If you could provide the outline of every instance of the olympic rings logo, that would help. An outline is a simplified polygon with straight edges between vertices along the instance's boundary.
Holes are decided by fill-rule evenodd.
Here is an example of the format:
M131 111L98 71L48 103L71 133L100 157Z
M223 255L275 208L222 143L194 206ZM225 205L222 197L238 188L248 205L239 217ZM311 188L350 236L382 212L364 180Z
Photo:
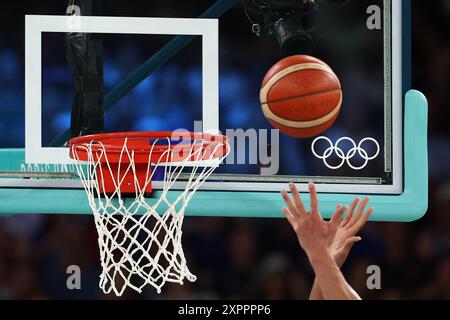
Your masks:
M368 165L369 161L373 160L377 158L380 152L380 145L375 139L371 138L366 138L360 141L358 145L356 143L352 138L346 137L340 138L334 145L329 138L325 137L317 137L313 142L311 146L312 153L319 159L323 160L323 162L329 169L333 170L337 170L343 167L345 163L352 169L358 171L364 169ZM329 147L324 151L322 155L319 155L316 150L316 144L320 141L324 141L328 143ZM367 151L362 147L366 143L372 143L376 146L376 151L374 155L369 155ZM334 154L341 159L340 163L334 166L328 163L328 159ZM356 155L357 153L364 161L362 165L358 166L354 165L351 161ZM352 147L345 153L340 146L344 141L348 141Z

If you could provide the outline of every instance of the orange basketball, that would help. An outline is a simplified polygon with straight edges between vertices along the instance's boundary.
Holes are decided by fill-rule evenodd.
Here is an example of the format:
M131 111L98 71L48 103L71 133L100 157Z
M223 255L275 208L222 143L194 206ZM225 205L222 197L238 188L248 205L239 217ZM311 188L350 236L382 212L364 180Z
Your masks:
M309 56L298 55L288 57L280 61L271 68L264 78L260 95L261 106L264 114L273 127L277 128L283 133L290 136L300 138L307 138L316 136L330 128L337 118L341 108L343 96L339 80L330 67L319 59Z

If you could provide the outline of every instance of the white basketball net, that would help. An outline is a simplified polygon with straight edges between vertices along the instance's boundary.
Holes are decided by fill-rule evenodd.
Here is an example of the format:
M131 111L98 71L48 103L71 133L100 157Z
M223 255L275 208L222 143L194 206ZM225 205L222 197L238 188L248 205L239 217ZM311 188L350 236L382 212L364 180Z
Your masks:
M104 145L98 142L92 143L78 144L72 147L78 173L86 192L89 203L94 215L98 238L102 271L100 278L100 287L106 295L112 291L120 297L127 287L140 293L148 283L161 293L161 288L168 282L183 284L185 278L192 283L197 278L188 269L182 245L182 227L185 209L197 190L227 154L214 158L214 154L228 142L221 142L210 146L213 150L206 160L201 148L192 148L182 161L151 163L152 151L161 140L154 141L148 153L148 163L145 186L140 187L136 182L136 193L131 197L123 198L120 189L123 180L119 172L132 172L136 180L135 152L127 147L127 140L125 140L120 155L122 169L113 171L108 161L99 161L99 155L109 158ZM98 175L102 166L106 166L111 175L116 175L118 183L114 194L107 194L100 189ZM145 187L151 183L158 168L163 172L162 190L158 190L158 199L146 198ZM182 181L182 189L169 193L182 172L189 173L187 181ZM174 159L174 151L169 147L159 159ZM76 150L85 150L89 157L88 161L81 161L77 155ZM171 139L162 139L170 146ZM206 142L200 141L201 146Z

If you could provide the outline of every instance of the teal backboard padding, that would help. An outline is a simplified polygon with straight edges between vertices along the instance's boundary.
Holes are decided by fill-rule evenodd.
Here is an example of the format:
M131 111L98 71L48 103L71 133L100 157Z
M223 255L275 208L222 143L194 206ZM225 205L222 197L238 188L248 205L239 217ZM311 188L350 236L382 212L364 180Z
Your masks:
M425 96L418 91L412 90L405 95L404 130L404 189L401 195L372 195L370 205L374 207L375 211L371 218L372 221L410 222L419 219L426 213L428 205L428 160L427 141L428 105ZM279 192L232 192L198 191L191 201L185 215L194 216L256 217L274 218L283 217L281 210L283 203ZM46 189L0 188L0 215L4 216L18 214L90 214L91 210L88 204L84 189ZM356 197L363 197L363 194L319 194L320 209L324 217L329 218L338 203L348 204ZM23 150L9 151L23 157ZM158 197L159 192L155 190L154 199L149 200L150 205ZM175 198L178 192L172 192L168 198ZM308 206L308 196L304 195L303 198Z

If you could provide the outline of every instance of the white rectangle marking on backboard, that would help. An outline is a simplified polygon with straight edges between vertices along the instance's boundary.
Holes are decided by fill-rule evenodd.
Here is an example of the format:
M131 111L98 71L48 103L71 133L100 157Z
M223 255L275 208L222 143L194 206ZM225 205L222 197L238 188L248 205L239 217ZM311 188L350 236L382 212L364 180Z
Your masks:
M219 132L219 92L218 88L219 58L219 52L218 43L219 39L217 19L158 18L108 17L28 15L26 16L25 53L26 72L25 81L25 163L56 164L63 164L72 163L67 148L50 148L42 146L42 82L41 55L42 49L41 36L43 32L58 32L65 33L69 32L92 33L138 34L159 35L195 35L202 36L203 90L203 130Z

